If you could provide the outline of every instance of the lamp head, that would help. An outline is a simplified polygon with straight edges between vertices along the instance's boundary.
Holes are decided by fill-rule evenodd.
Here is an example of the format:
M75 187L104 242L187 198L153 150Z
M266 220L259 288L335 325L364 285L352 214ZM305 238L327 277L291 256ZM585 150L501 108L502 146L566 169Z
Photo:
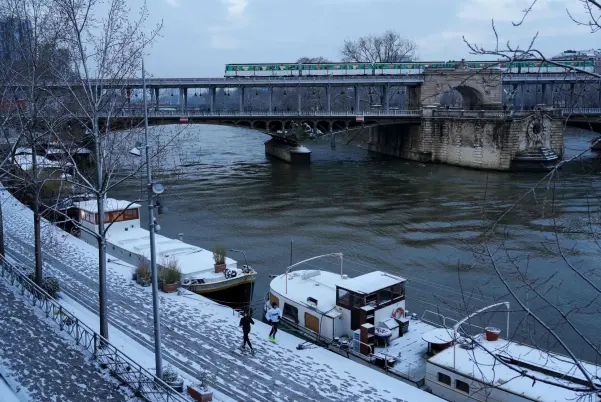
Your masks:
M139 148L135 147L128 152L132 155L135 156L141 156L141 152Z
M152 186L152 190L154 194L159 195L163 193L164 191L164 187L162 184L158 183L153 183Z

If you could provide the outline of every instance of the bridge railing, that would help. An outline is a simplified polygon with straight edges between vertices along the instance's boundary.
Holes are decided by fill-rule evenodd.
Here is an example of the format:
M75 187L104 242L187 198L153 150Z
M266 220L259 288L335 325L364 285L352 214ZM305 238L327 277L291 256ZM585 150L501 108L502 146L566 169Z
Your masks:
M317 118L338 117L345 117L354 118L366 116L370 116L393 117L397 116L402 117L420 117L422 114L421 110L384 110L366 111L358 113L347 111L333 111L329 112L321 111L275 111L271 112L255 111L224 111L212 112L188 109L184 111L174 110L149 110L148 117L178 117L182 118L199 117L215 118L226 117L239 117L243 118L266 117L280 117L284 118L293 117L313 117ZM135 108L133 109L126 109L121 112L120 117L143 117L144 113L143 108Z
M86 349L103 368L108 368L109 372L131 388L135 395L146 401L153 402L188 402L185 398L162 380L157 377L141 366L102 337L72 314L46 292L36 284L21 270L0 256L0 277L6 278L8 282L19 290L22 296L28 299L44 313L46 317L51 319L59 325L60 330L72 337L77 345Z

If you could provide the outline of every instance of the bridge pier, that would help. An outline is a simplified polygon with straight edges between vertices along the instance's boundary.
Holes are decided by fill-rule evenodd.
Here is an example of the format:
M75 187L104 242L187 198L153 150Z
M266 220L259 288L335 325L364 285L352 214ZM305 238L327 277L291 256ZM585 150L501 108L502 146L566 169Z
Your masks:
M265 142L265 154L287 162L291 164L299 164L301 165L310 163L310 159L311 151L307 148L299 144L297 144L273 137L273 138Z
M355 85L354 88L354 110L356 114L360 114L360 102L359 85Z
M390 86L387 84L383 86L383 97L384 102L383 106L385 111L388 112L390 109L390 105L389 92Z
M331 113L331 87L332 86L328 85L326 87L326 111L328 114Z
M297 88L297 110L299 114L302 112L302 97L301 88L299 85Z
M552 117L547 111L535 112L525 117L510 118L501 112L491 111L486 112L478 111L469 114L443 111L432 107L425 107L420 124L402 123L372 127L368 147L368 151L424 162L442 163L487 170L542 170L547 169L560 161L563 155L563 125L561 119Z
M268 86L268 109L271 114L273 111L273 86Z
M244 104L245 92L245 88L240 86L239 88L238 86L239 98L239 110L240 112L244 112Z

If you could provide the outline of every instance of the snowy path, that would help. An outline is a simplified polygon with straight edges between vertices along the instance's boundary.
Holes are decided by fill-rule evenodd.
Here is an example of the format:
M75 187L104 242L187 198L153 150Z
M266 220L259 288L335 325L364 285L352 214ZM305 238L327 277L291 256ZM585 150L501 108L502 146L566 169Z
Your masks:
M408 385L320 348L301 351L294 349L301 340L283 332L278 333L279 344L272 344L266 340L269 329L260 322L254 326L251 340L257 352L255 357L246 356L234 351L241 341L238 319L231 310L196 296L189 297L161 294L161 312L163 328L164 360L196 378L204 368L212 372L216 380L210 385L237 400L268 401L385 401L440 400ZM93 312L97 312L97 249L51 227L44 236L58 238L50 253L44 255L46 273L58 277L65 294ZM110 324L151 350L153 346L152 306L150 289L135 285L131 278L130 268L110 262L108 272ZM5 211L5 226L9 255L26 266L32 267L33 245L31 228L31 212L10 198L4 203Z
M5 280L0 280L0 335L0 368L2 375L12 386L21 400L44 401L124 401L130 399L116 387L115 383L103 377L103 373L91 363L87 361L81 351L60 335L52 325L36 315L35 308L18 294ZM0 383L0 401L12 401L12 396L3 392L3 385Z

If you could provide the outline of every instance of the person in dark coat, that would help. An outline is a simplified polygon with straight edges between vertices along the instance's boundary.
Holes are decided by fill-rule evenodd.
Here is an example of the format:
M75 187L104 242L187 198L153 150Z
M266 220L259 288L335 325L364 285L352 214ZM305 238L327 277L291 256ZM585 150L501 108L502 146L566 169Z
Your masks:
M254 351L249 339L249 334L251 329L251 325L254 325L254 321L247 310L242 318L241 318L239 326L242 327L243 333L243 343L241 349L245 349L245 347L247 343L250 348L251 354L254 354Z

